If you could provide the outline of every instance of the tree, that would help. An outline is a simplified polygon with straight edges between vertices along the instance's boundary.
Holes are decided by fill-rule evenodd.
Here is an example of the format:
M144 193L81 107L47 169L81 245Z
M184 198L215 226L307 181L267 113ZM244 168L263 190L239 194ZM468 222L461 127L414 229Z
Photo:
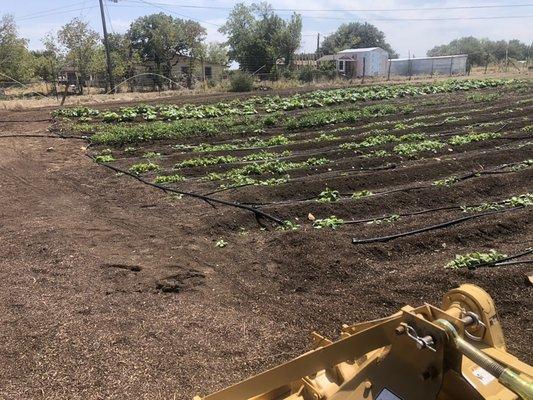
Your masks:
M203 59L211 63L216 64L222 65L228 68L229 64L228 49L226 45L216 42L211 42L203 45Z
M95 59L98 55L100 40L99 34L90 28L88 22L75 18L60 29L58 33L58 37L59 43L67 50L66 61L71 63L78 72L80 77L80 88L82 92L85 81L89 78L89 76L95 69L94 65Z
M234 7L225 24L218 30L228 36L229 58L239 63L241 69L253 72L260 70L265 73L269 72L279 58L284 58L286 66L290 64L295 50L300 46L301 38L301 17L295 13L288 22L274 13L272 6L267 3L259 3L248 6L242 3L238 3Z
M380 47L388 52L390 58L396 58L399 56L386 41L385 34L372 24L366 23L352 22L343 24L333 33L325 38L320 48L320 52L327 55L334 54L345 49L354 48Z
M8 80L27 81L33 76L32 65L32 58L27 48L27 40L18 37L18 31L13 16L9 15L4 15L0 20L0 80Z
M297 14L293 14L290 21L286 25L285 29L280 30L275 40L279 47L279 50L282 55L284 60L285 66L290 66L292 62L293 55L300 46L301 40L302 20L301 16Z
M184 20L167 15L163 13L159 13L138 18L131 25L127 35L131 43L132 48L143 62L153 62L153 72L164 76L173 80L172 71L172 66L178 62L175 56L189 56L191 67L194 67L194 59L201 50L201 43L205 39L206 31L199 23L189 20ZM188 79L189 81L192 77L193 68L189 68ZM162 84L157 79L158 85Z
M507 57L518 60L527 60L529 47L525 44L515 39L508 42L504 40L496 41L492 41L488 39L480 39L470 36L456 39L447 44L436 46L427 52L427 56L441 56L457 54L468 54L468 60L469 66L476 65L480 66L493 61L502 61Z
M44 81L53 85L54 92L57 94L57 81L62 62L62 55L58 45L56 37L51 33L47 33L41 41L44 47L44 50L38 51L33 51L32 54L34 61L34 74Z

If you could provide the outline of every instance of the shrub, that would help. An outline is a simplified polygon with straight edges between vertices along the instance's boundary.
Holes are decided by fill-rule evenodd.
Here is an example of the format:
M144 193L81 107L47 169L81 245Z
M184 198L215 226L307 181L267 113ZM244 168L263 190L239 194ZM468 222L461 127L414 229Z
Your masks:
M230 80L231 92L250 92L253 88L253 75L243 71L239 71L231 76Z
M309 66L305 66L305 67L301 69L299 73L298 78L301 82L309 83L313 82L315 74L315 70L311 67Z

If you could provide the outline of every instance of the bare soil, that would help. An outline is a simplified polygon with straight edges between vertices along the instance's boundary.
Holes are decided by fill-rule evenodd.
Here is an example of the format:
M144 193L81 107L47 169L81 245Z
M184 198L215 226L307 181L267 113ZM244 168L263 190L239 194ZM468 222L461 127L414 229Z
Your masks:
M0 399L191 399L195 393L207 394L306 351L309 331L316 330L335 338L342 323L353 323L389 315L407 303L414 306L427 302L439 305L444 292L466 281L482 286L495 298L510 352L527 362L532 363L533 319L532 288L525 277L532 267L525 265L457 271L443 269L443 265L458 253L494 248L511 255L533 245L532 210L524 209L476 220L442 230L376 244L352 245L351 239L394 233L456 217L458 212L445 212L406 219L400 224L347 226L337 231L312 229L305 221L309 211L321 217L330 215L358 219L453 204L468 204L497 200L532 190L532 168L509 174L480 176L449 188L430 188L320 206L315 201L293 202L317 195L327 184L343 192L367 189L400 188L404 185L429 183L444 176L532 158L531 146L511 146L530 140L516 129L517 141L504 140L471 144L454 154L429 154L416 160L369 160L362 162L340 157L330 171L297 175L295 183L273 188L253 187L221 193L221 199L275 202L264 209L287 218L297 218L305 226L297 231L260 230L252 214L187 198L177 200L128 177L120 176L88 159L85 140L49 138L49 122L31 122L48 118L49 110L0 113L0 137L0 153ZM378 166L390 161L398 166L389 170L358 172L359 168ZM334 170L356 166L354 174L340 175ZM145 149L169 149L167 144L151 143ZM220 238L229 244L222 249L214 245ZM450 130L460 129L460 124L445 127ZM501 108L511 104L503 97ZM526 109L517 117L532 115ZM170 154L169 166L177 160ZM296 145L295 151L310 150Z

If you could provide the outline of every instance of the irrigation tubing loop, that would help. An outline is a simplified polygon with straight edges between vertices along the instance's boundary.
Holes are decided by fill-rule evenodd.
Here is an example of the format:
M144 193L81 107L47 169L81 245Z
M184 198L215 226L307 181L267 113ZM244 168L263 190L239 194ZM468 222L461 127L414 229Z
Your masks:
M128 171L118 168L106 163L98 163L98 164L120 173L127 175L149 186L156 188L165 192L171 192L203 200L209 203L211 202L242 209L252 212L257 219L261 217L276 223L276 224L283 225L284 221L279 218L264 212L254 207L235 202L232 202L220 199L210 197L195 193L178 190L147 181L141 177L134 174ZM94 161L96 161L94 157L88 154L86 155Z

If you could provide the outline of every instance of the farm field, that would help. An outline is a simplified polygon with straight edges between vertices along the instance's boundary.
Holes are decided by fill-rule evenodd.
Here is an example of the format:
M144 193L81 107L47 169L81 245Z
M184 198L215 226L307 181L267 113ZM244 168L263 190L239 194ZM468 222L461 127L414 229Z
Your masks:
M121 108L83 107L2 114L0 128L5 135L1 170L6 177L3 216L11 221L0 228L6 245L1 251L3 284L15 283L17 291L3 292L5 308L1 339L8 344L4 361L20 350L28 357L19 371L11 371L7 362L0 360L0 399L43 393L45 398L71 397L75 392L82 398L164 398L189 399L199 391L210 392L304 352L312 329L334 337L340 325L386 316L407 304L439 303L443 293L463 282L475 283L486 289L495 299L511 353L531 364L532 288L526 279L533 265L515 261L532 258L533 160L533 83L529 80L503 79L473 79L347 88L294 94L243 97L186 104L128 104ZM48 318L54 321L53 335L46 330ZM25 321L17 317L20 309L29 310ZM27 292L25 284L34 280L38 287ZM34 195L20 194L21 185ZM52 122L38 122L52 113ZM26 213L23 204L36 205Z

